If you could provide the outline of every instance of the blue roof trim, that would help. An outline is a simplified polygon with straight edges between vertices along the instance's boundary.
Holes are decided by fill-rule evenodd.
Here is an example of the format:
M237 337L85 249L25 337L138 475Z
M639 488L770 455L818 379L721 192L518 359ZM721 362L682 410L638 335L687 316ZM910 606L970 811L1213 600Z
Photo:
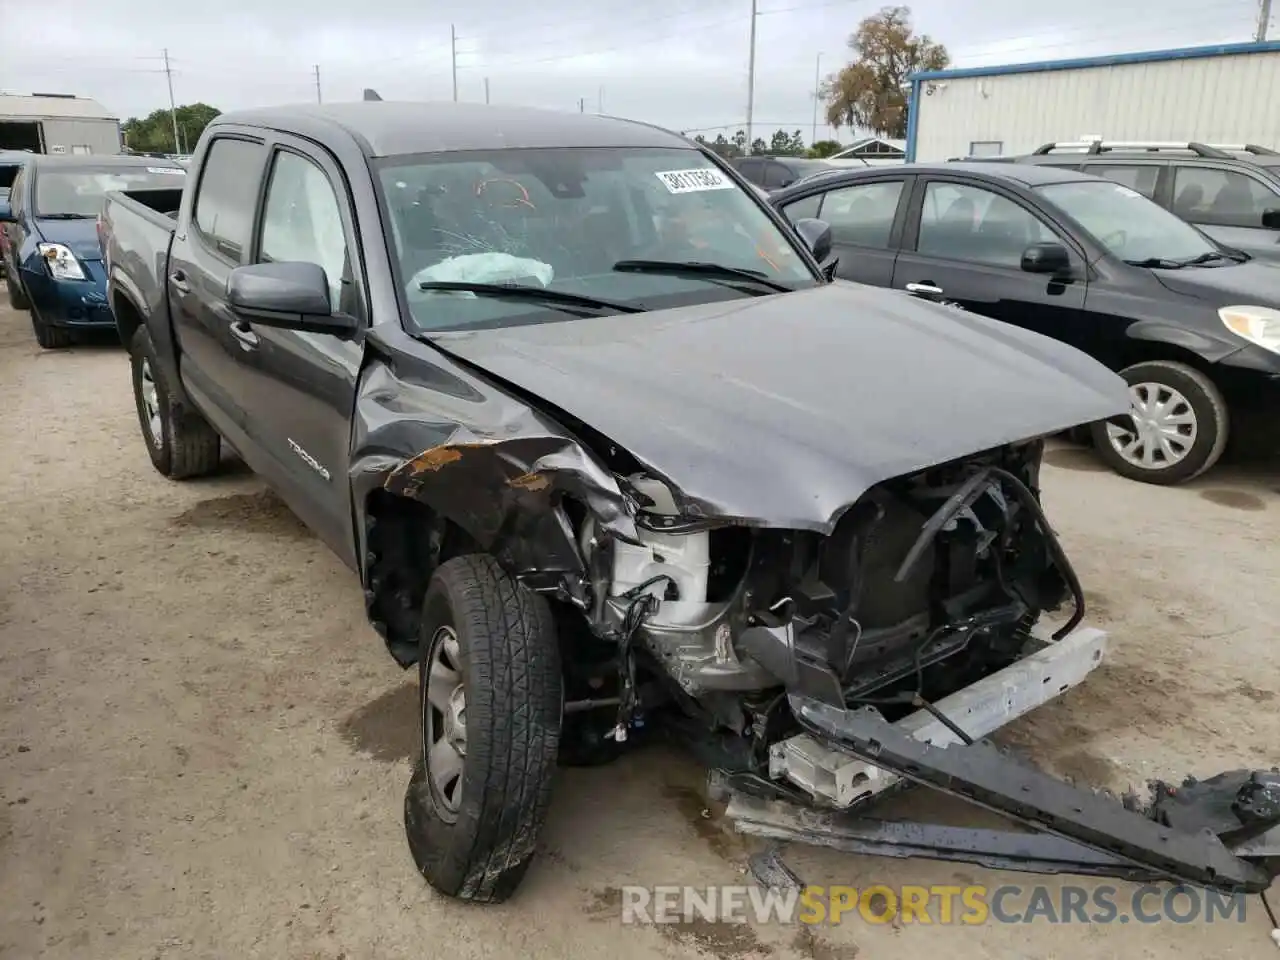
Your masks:
M1081 69L1110 66L1249 54L1280 52L1280 41L1265 41L1227 44L1130 53L1096 57L1067 59L1015 64L918 72L907 78L912 81L979 77Z

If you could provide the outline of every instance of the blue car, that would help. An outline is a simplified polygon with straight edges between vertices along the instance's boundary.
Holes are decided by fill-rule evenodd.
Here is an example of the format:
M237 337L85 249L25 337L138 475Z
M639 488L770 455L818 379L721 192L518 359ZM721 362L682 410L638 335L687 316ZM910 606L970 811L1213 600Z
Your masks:
M114 319L106 300L106 281L96 223L108 191L182 186L187 170L172 160L146 157L73 155L67 156L30 155L10 187L7 209L0 205L0 250L6 262L5 279L11 306L20 310L29 309L36 338L41 347L48 349L69 346L79 330L114 328Z

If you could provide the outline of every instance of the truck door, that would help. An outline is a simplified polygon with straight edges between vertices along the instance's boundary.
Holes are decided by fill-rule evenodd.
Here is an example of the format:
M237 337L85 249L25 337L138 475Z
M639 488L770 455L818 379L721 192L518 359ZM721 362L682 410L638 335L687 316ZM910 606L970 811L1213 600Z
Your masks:
M255 470L263 470L264 460L249 434L235 360L239 347L230 329L236 320L224 301L229 272L249 259L255 210L268 154L264 141L235 134L212 138L200 166L192 203L178 226L170 256L167 281L171 314L180 351L182 381L207 418Z
M270 474L289 506L349 564L355 565L348 466L352 412L362 356L362 336L353 339L255 324L250 318L235 317L230 328L235 344L230 356L253 443L271 458ZM367 317L352 203L341 171L327 153L307 142L281 136L271 144L267 178L250 257L251 262L309 262L321 266L329 279L332 309L363 318Z

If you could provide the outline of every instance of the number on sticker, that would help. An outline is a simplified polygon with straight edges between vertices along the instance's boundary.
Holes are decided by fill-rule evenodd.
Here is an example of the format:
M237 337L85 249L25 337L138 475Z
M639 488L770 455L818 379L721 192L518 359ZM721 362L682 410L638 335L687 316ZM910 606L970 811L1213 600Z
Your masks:
M733 189L733 184L717 170L710 168L655 172L655 175L670 193L676 194L712 190Z

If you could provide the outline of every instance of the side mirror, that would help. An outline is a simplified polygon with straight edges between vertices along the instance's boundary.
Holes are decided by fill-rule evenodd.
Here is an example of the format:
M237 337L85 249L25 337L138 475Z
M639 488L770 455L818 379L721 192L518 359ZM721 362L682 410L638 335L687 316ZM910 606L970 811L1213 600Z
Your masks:
M1024 251L1021 260L1021 269L1025 272L1055 276L1069 275L1071 268L1070 256L1066 248L1058 243L1049 242L1033 244Z
M1261 223L1262 227L1267 229L1280 230L1280 209L1269 209L1262 212Z
M324 270L316 264L303 262L275 262L236 267L228 276L226 294L228 305L235 311L262 325L309 332L348 336L357 330L357 320L353 317L333 311L330 302L330 290Z
M0 222L16 222L8 200L0 200Z
M797 232L815 259L821 263L830 255L832 247L832 233L830 225L820 219L812 218L802 218L795 221L794 226Z
M797 182L797 178L789 177L782 180L779 186L779 189L788 187Z

